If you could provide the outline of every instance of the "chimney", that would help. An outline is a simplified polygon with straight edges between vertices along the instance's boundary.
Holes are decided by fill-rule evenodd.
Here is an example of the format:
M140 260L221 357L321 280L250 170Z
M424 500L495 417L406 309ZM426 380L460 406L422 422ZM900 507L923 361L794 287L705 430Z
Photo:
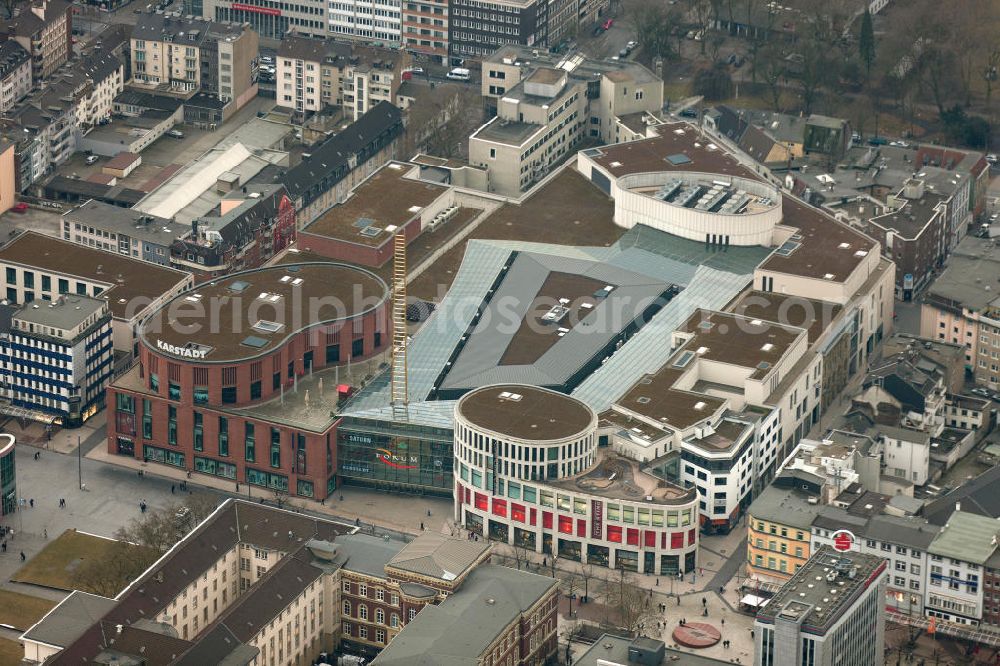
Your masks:
M956 501L955 506L955 510L956 512L961 511L961 503L960 501Z
M192 241L197 241L198 235L198 224L197 220L192 220Z

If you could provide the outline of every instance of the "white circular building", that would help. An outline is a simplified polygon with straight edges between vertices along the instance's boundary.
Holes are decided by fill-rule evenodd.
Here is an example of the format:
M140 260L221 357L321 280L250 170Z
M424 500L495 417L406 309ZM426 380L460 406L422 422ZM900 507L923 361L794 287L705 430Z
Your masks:
M598 417L591 408L579 400L551 390L521 385L496 385L470 391L457 402L455 412L455 519L470 530L495 540L577 561L647 573L668 575L689 571L696 566L697 536L697 495L693 489L685 489L641 470L638 463L597 444Z

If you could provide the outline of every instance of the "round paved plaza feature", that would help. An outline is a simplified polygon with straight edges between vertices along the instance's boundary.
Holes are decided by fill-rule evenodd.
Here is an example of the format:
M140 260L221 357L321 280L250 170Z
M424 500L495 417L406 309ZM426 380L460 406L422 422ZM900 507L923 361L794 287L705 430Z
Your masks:
M721 639L721 634L719 630L712 625L704 623L688 623L681 626L677 626L674 630L672 634L673 639L676 643L685 647L698 649L710 647L718 643Z

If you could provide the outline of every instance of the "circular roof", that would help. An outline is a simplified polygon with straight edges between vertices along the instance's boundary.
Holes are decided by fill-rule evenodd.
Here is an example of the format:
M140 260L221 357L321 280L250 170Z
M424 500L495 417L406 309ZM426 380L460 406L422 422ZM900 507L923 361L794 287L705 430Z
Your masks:
M458 413L468 422L478 428L523 440L546 441L566 439L580 434L596 425L596 416L587 404L567 395L546 389L524 385L495 385L474 390L462 397L457 406Z
M383 280L367 270L335 262L312 262L272 266L231 274L203 284L170 300L144 320L140 329L140 336L146 346L160 354L195 363L219 363L250 359L274 351L295 334L316 325L348 321L375 309L389 299L389 289Z

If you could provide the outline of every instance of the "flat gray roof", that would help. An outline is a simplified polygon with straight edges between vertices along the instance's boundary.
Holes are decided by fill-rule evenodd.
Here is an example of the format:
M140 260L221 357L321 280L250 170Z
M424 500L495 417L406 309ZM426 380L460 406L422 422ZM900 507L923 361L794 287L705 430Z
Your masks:
M512 622L549 592L558 582L552 578L493 564L485 564L472 571L461 588L440 604L425 606L374 660L372 666L404 665L409 666L446 666L474 664L486 648Z
M23 306L18 312L14 314L13 319L35 324L61 329L72 329L94 314L106 308L107 303L102 299L67 294L53 301L37 300Z
M928 290L930 295L958 303L967 308L978 311L992 305L1000 304L1000 284L990 278L1000 275L1000 248L996 247L992 241L966 236L953 251L945 269L936 279Z
M852 604L863 590L868 587L879 570L887 567L885 558L852 551L838 552L831 547L824 545L808 560L757 615L757 622L773 624L776 618L799 623L803 627L808 626L809 633L823 636L840 617L842 612Z
M98 229L166 246L178 238L184 238L190 234L190 226L173 222L169 219L156 216L138 210L119 207L95 200L89 200L64 214L64 219L71 222L91 226Z
M470 138L475 138L515 146L520 146L529 138L536 133L544 129L543 125L521 122L504 122L499 117L495 118L475 132Z
M810 504L805 496L794 490L788 490L769 486L754 500L749 509L749 513L753 519L772 521L806 530L810 529L822 506L817 504Z
M68 646L105 615L116 605L114 600L80 591L75 590L22 635L22 638L62 647Z
M604 633L588 650L574 659L573 665L578 666L608 666L609 663L625 665L635 663L629 660L629 647L638 640L653 641L653 639L633 639ZM734 662L716 659L709 657L664 647L664 664L671 664L676 663L684 666L728 666Z
M995 519L985 516L956 510L949 518L940 532L927 549L930 553L962 561L984 564L996 549L995 539L1000 531L1000 523Z

